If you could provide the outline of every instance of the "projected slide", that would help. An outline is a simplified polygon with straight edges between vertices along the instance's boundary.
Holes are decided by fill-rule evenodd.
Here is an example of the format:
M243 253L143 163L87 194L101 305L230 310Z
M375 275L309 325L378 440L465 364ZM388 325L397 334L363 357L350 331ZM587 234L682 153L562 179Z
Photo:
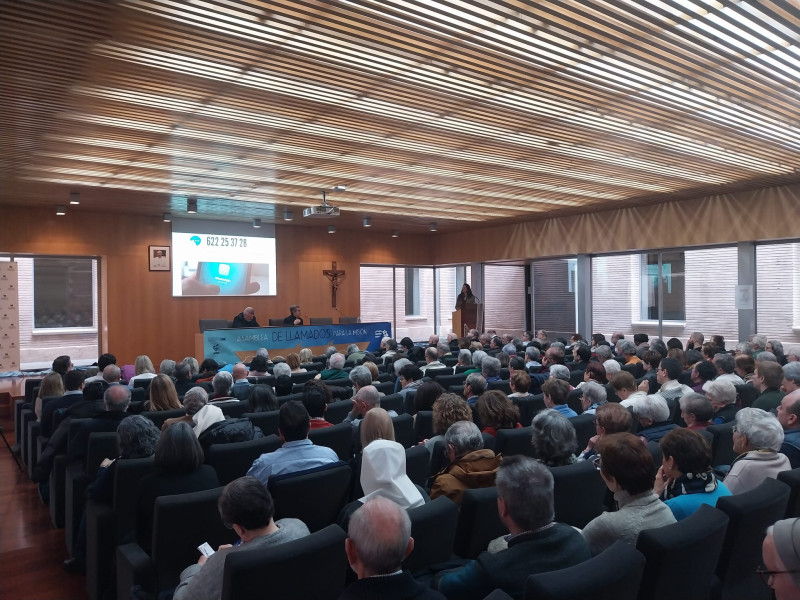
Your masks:
M275 268L276 258L274 228L266 228L265 235L252 235L253 229L238 223L201 223L189 221L190 231L178 231L187 227L186 223L173 223L172 244L173 270L173 296L267 296L276 294L276 277Z

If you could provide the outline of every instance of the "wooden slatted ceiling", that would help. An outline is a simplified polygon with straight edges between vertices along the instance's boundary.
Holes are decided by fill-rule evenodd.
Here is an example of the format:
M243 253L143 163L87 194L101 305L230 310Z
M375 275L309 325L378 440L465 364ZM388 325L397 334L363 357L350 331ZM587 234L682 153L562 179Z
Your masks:
M186 196L196 196L206 217L270 217L319 202L321 190L345 183L349 191L329 197L343 211L342 223L352 225L369 215L377 228L414 230L435 219L440 230L493 221L532 218L800 181L800 11L795 3L776 1L636 0L536 2L440 1L261 2L144 0L39 4L2 1L0 51L2 118L2 184L6 203L58 204L73 189L102 191L83 195L90 201L148 213L184 212Z

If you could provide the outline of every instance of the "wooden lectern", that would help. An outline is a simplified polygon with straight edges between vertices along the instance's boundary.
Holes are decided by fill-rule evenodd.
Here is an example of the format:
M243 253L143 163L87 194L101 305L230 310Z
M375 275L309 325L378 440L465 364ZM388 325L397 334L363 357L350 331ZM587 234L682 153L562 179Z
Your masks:
M467 303L459 310L452 312L452 330L460 337L464 337L470 329L477 328L478 320L478 304L472 303Z

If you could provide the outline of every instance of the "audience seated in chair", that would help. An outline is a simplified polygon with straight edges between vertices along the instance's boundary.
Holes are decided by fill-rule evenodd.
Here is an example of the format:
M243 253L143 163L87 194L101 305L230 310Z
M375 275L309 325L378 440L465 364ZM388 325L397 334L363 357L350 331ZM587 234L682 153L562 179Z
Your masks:
M603 436L596 446L598 451L595 461L603 479L618 505L618 510L614 512L605 512L586 525L582 533L593 555L597 555L618 540L635 545L640 531L646 528L655 528L677 522L671 511L656 495L653 489L655 468L651 454L636 436L630 433L622 432Z
M450 462L433 480L430 496L434 499L444 495L460 505L463 490L495 486L495 477L502 460L501 456L496 456L492 450L484 448L483 436L477 426L472 421L459 421L450 426L445 434L446 451Z
M595 425L596 435L591 437L588 442L586 447L578 458L579 461L587 460L596 455L596 445L604 436L612 434L626 432L630 431L632 421L632 417L630 412L617 403L606 403L596 409L595 418Z
M527 577L532 574L551 571L574 565L589 559L591 555L588 546L579 533L571 527L554 521L553 495L553 478L547 467L533 459L521 456L512 456L504 460L497 473L498 511L509 532L507 549L493 554L484 552L464 567L439 573L433 578L433 586L449 598L462 600L481 599L498 587L515 598L523 597Z
M767 580L768 585L773 589L776 600L800 600L800 543L800 518L793 518L779 521L767 529L767 533L762 546L764 571L770 573Z
M197 564L187 567L180 575L180 583L176 589L173 598L177 600L219 600L221 596L225 561L227 555L231 553L276 545L308 536L310 532L303 522L297 519L287 518L273 521L274 510L272 498L264 485L254 477L242 477L228 484L224 489L218 503L220 516L224 524L233 529L240 539L240 544L220 546L215 553L208 557L201 555Z
M407 512L388 498L377 496L369 500L353 514L348 527L348 537L345 542L345 548L350 566L359 578L339 596L340 600L352 600L374 598L404 598L420 600L440 600L444 598L440 593L427 588L402 569L401 564L414 548L414 541L411 537L411 523Z
M784 432L784 437L780 451L789 458L792 468L800 468L800 388L787 394L782 400L777 409L777 417L783 428ZM800 362L796 363L800 367Z
M280 474L297 472L337 462L339 459L335 451L326 447L314 445L308 438L310 427L310 420L308 412L300 401L288 401L281 406L279 416L279 433L284 441L283 446L277 450L263 455L255 460L247 475L255 477L266 486L271 476Z
M535 416L532 422L532 434L531 441L536 459L550 467L564 466L576 462L577 441L575 429L569 419L554 409L546 409Z
M772 414L757 408L748 407L740 410L736 416L736 426L733 433L733 450L739 454L724 480L726 486L732 494L742 493L756 487L768 477L777 478L778 473L792 468L788 457L779 452L784 436L781 424Z

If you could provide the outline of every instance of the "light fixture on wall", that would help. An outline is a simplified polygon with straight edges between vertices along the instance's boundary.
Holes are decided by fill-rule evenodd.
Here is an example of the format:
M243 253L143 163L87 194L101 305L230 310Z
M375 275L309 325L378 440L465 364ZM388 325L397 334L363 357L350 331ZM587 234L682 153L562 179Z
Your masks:
M336 231L336 227L333 225L329 225L328 228L328 233L331 234L335 233Z
M62 205L57 205L56 208L56 215L58 216L62 216L66 215L66 206Z
M256 228L261 228L262 224L261 219L259 218L254 218L252 224L253 227Z
M197 199L194 197L189 197L187 200L187 213L192 214L196 214L198 209L197 203Z
M69 195L70 201L68 202L72 205L79 205L80 203L80 193L76 191L72 191Z
M284 209L283 218L284 221L292 221L294 217L293 218L293 213L292 211L288 209Z
M163 221L166 222L171 222L171 213L164 213L163 216Z
M364 217L362 223L365 228L371 227L371 219L368 217Z
M429 225L429 231L432 232L436 232L437 230L437 226L435 222L431 222Z
M399 237L399 230L395 230L392 230L391 235L392 238L396 238Z

